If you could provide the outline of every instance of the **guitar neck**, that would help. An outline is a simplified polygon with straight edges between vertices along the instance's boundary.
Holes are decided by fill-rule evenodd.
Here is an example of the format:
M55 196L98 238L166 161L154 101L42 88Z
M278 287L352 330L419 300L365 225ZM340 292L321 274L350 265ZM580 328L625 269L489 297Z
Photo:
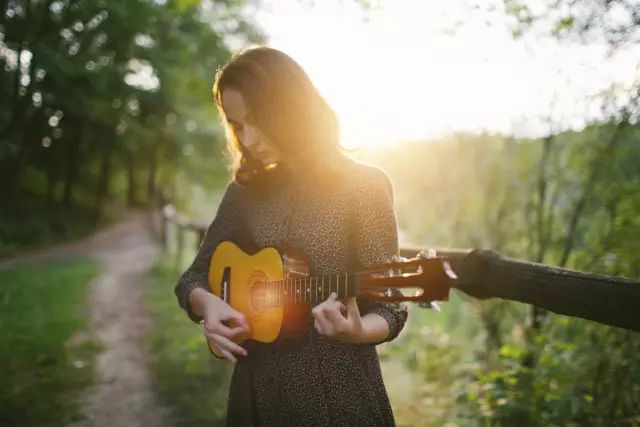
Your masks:
M340 273L315 276L304 276L276 281L271 281L267 282L267 292L269 303L273 305L290 304L312 304L326 300L332 292L335 292L339 298L343 298L358 295L358 286L357 275L348 273Z

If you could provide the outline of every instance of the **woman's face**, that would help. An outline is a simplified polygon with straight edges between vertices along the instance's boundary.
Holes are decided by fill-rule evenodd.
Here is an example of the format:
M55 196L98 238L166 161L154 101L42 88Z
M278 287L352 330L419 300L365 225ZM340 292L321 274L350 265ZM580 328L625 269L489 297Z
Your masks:
M232 89L226 89L222 91L222 103L226 118L228 122L232 127L240 143L250 152L252 156L258 160L265 166L278 163L282 157L280 152L257 127L253 123L253 119L247 108L242 95L239 91Z

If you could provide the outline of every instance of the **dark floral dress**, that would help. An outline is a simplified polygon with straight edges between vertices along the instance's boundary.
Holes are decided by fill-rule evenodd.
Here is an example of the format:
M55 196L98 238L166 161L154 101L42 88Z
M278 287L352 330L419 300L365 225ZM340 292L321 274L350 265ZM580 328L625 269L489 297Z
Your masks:
M254 197L241 185L234 181L228 185L214 220L209 227L194 262L181 276L174 290L179 303L195 323L201 320L190 311L187 294L198 285L207 289L208 263L213 250L222 240L233 240L242 247L289 246L302 250L308 258L311 275L361 270L370 265L387 261L399 251L392 185L385 171L371 165L350 160L346 178L338 188L330 192L316 191L291 180L266 198ZM228 403L227 425L302 426L393 426L395 422L380 370L375 344L347 344L320 334L312 327L302 340L280 340L267 344L248 341L243 344L250 354L246 357L239 356L231 380ZM369 312L377 313L388 322L390 333L383 342L393 340L403 327L407 318L406 305L397 303L380 303L357 299L362 317Z

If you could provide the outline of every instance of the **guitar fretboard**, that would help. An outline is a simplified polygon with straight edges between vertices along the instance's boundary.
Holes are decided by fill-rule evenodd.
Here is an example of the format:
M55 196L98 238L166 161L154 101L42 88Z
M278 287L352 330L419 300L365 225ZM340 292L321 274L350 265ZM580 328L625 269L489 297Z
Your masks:
M271 305L315 303L326 300L332 292L336 292L338 298L342 298L356 295L357 278L355 274L343 273L309 277L307 276L298 278L267 282L267 303Z

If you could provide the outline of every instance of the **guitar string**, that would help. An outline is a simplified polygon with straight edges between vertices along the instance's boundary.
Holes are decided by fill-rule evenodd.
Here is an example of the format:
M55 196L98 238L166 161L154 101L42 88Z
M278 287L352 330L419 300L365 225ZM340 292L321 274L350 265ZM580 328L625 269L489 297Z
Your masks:
M284 286L281 288L276 288L277 297L282 301L286 300L288 293L287 291L290 290L294 300L294 304L298 302L296 298L304 299L304 302L307 302L307 294L310 298L312 290L315 289L315 300L318 300L317 295L318 289L322 289L322 299L324 299L324 293L327 288L324 284L324 278L328 276L330 279L335 275L336 277L336 292L340 294L340 274L326 274L328 275L322 275L267 282L268 285L293 285L291 286ZM354 274L349 278L349 273L345 273L341 276L345 279L342 282L343 289L347 294L351 287L352 289L353 280L349 283L349 279L353 279ZM306 291L300 292L300 285L303 285L302 279L309 279L308 284L305 280ZM332 292L333 285L333 281L330 280L329 285L329 291ZM318 279L322 276L322 286L318 286ZM313 279L316 278L316 285L313 285ZM359 273L361 275L367 273ZM410 288L411 286L406 286Z

